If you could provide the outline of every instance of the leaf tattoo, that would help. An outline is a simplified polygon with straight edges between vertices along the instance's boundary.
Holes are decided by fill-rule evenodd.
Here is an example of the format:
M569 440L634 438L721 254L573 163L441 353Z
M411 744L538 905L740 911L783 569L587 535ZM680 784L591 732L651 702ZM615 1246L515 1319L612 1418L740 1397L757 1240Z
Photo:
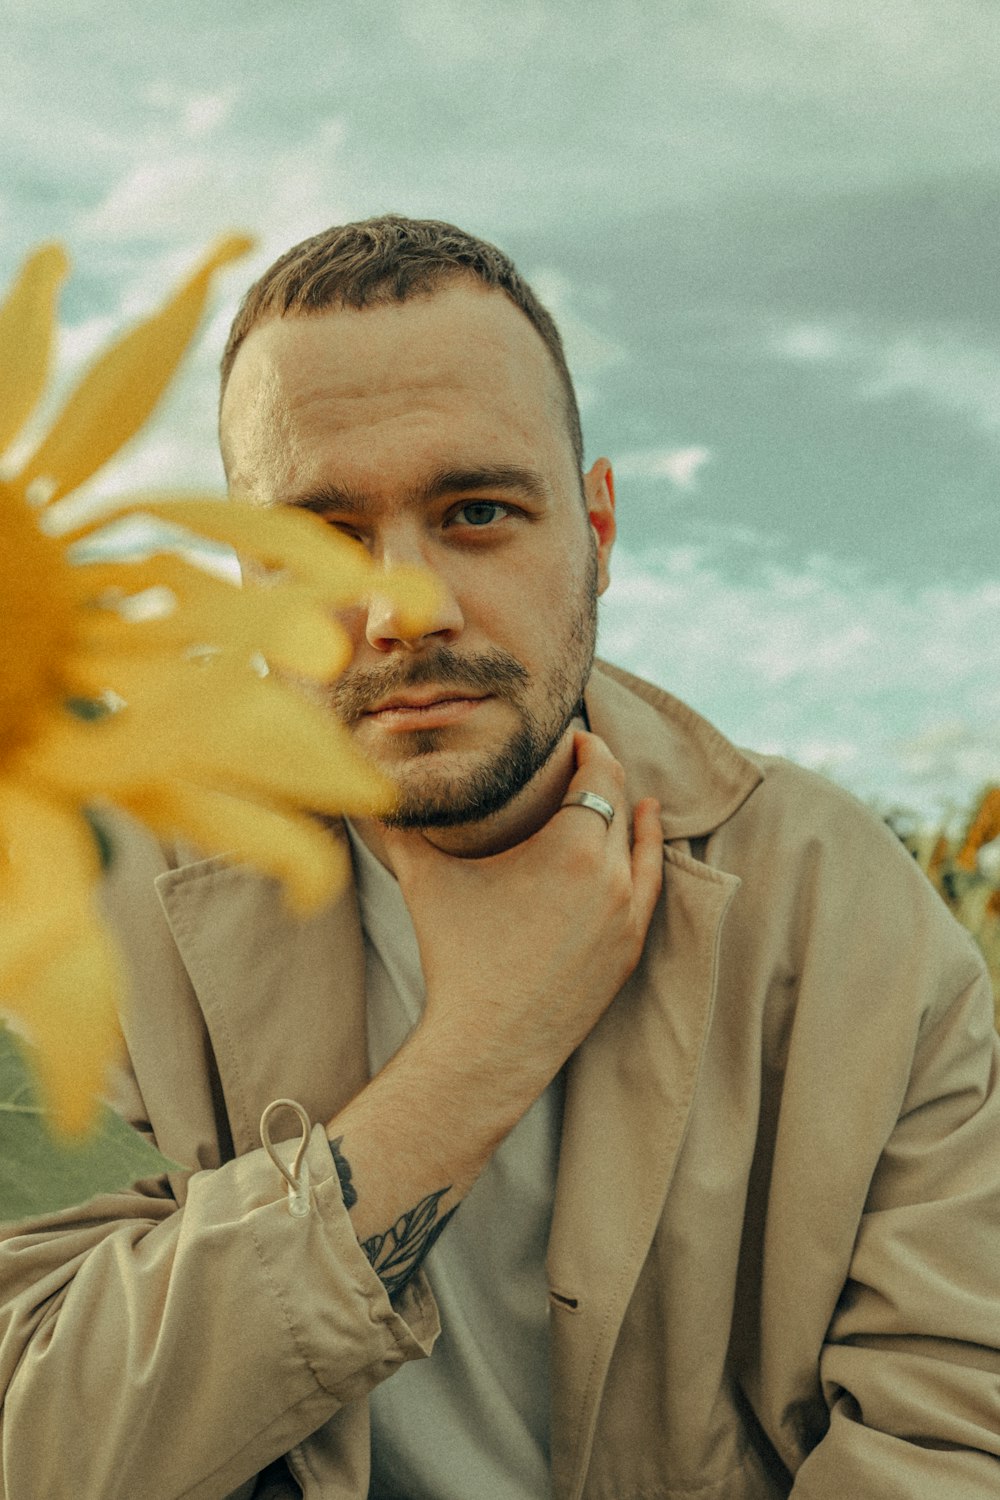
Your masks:
M438 1218L439 1203L451 1188L447 1187L425 1196L416 1206L405 1213L386 1231L362 1242L362 1249L391 1297L400 1292L421 1264L454 1213L454 1208L442 1218Z
M424 1197L416 1206L405 1213L387 1230L361 1243L361 1247L391 1297L400 1292L423 1261L454 1212L455 1208L438 1220L438 1210L441 1199L451 1190L446 1187ZM345 1206L349 1210L357 1204L358 1194L352 1179L352 1169L341 1148L343 1139L341 1135L329 1142Z
M340 1148L343 1140L343 1135L329 1140L330 1148L337 1173L345 1206L349 1211L357 1202L357 1191L353 1184L351 1168Z

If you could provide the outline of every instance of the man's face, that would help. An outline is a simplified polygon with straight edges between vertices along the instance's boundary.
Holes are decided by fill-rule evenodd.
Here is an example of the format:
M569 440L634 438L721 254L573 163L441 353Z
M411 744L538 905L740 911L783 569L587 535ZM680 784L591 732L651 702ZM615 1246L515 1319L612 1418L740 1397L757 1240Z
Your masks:
M351 667L327 692L331 703L364 751L393 777L402 791L396 826L446 826L480 821L509 805L545 765L575 713L593 659L597 596L607 585L607 562L615 531L610 471L603 459L580 481L567 432L560 384L546 347L524 315L503 295L463 279L405 303L274 319L251 332L236 358L222 409L223 442L232 488L264 502L304 506L365 545L379 562L420 565L433 571L443 588L435 616L415 632L393 604L379 598L344 619L355 646Z

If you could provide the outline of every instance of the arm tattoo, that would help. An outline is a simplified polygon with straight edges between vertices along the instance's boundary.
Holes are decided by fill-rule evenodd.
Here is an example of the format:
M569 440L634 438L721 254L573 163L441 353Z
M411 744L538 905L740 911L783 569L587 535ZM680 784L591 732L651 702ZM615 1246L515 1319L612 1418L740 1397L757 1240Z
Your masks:
M344 1204L349 1211L357 1202L357 1192L352 1181L352 1172L350 1166L340 1149L343 1140L343 1136L329 1140L330 1147L341 1188Z
M391 1297L401 1290L421 1264L454 1212L454 1208L441 1219L437 1218L440 1201L451 1189L447 1187L425 1197L413 1208L401 1216L388 1230L363 1242L361 1247ZM359 1201L357 1191L353 1184L351 1168L341 1149L343 1136L330 1140L330 1147L340 1184L345 1207L349 1210Z
M450 1189L446 1187L426 1196L413 1208L404 1214L386 1231L363 1242L361 1246L391 1297L401 1290L421 1264L454 1213L454 1208L441 1219L437 1218L439 1202Z

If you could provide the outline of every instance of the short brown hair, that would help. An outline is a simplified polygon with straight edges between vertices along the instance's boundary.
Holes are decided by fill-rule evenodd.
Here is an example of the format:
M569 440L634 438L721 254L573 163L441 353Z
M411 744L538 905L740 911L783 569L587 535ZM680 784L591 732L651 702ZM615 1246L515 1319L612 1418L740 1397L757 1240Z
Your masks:
M299 243L277 259L247 291L233 322L221 362L221 389L224 393L236 354L252 328L270 317L342 307L362 308L429 293L450 279L471 274L487 286L503 291L530 320L551 355L564 391L567 423L577 466L583 470L583 441L578 405L559 332L553 319L508 257L493 245L445 222L389 214L331 228Z

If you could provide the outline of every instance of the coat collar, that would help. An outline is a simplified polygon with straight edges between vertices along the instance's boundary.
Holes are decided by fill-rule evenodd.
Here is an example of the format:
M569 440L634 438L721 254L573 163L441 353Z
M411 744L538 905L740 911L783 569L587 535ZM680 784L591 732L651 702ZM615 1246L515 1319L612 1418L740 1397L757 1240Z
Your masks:
M763 778L758 765L684 702L613 665L597 661L584 698L592 731L604 739L626 770L626 787L630 807L642 796L656 796L661 805L664 839L670 841L705 837L730 818Z

